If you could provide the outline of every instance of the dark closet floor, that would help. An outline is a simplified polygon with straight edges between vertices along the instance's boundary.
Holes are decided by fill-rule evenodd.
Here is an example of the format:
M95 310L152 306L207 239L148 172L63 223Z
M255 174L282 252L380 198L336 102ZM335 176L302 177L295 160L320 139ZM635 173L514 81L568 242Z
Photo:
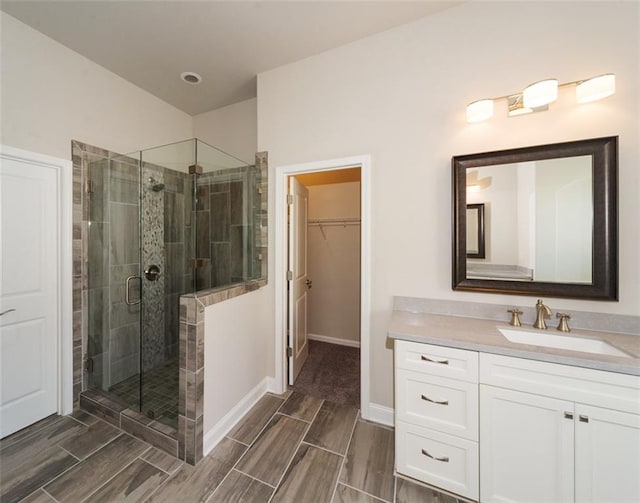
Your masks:
M298 392L337 403L360 408L360 348L332 344L309 340L309 356L291 389Z

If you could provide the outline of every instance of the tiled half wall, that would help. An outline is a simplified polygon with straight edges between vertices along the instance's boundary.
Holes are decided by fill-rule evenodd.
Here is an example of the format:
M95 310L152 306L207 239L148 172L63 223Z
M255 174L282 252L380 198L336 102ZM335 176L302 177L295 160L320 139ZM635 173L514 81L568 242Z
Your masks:
M267 271L267 175L268 165L267 152L256 153L256 166L260 178L259 189L262 203L257 208L260 217L255 221L261 223L254 229L256 241L262 246L256 248L256 253L260 253L260 259L256 266L261 268L260 277L264 279L246 281L238 284L198 292L192 295L183 295L180 299L180 304L179 405L178 440L179 457L194 465L203 457L203 416L205 391L204 386L204 347L205 341L204 312L206 307L253 291L266 285Z

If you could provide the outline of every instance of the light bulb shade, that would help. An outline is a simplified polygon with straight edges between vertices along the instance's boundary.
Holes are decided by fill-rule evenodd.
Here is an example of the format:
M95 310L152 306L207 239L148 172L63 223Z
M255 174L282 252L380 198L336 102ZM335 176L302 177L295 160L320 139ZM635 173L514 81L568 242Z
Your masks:
M576 90L576 98L578 103L585 103L595 101L609 96L615 93L615 74L607 74L595 77L578 83Z
M467 122L479 122L487 119L493 116L494 110L494 104L493 100L489 99L483 99L471 103L467 106L466 110Z
M557 79L548 79L532 84L523 90L523 103L525 108L535 108L546 105L556 100L558 96L558 83Z

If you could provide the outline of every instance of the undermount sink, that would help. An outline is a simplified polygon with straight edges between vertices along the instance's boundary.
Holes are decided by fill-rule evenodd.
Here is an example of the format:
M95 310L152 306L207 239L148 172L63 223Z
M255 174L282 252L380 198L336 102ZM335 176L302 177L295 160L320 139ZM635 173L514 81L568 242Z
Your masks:
M506 339L514 343L524 344L575 351L614 356L623 357L631 357L628 354L618 349L612 345L600 339L585 338L577 336L570 336L551 333L540 331L532 332L521 330L515 330L499 327L498 329Z

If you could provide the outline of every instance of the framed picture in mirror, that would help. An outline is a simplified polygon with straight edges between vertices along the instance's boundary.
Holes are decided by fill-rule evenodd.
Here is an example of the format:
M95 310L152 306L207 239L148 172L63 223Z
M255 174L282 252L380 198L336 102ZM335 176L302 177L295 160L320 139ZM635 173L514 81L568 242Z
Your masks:
M484 221L484 213L485 207L484 203L479 203L477 204L467 204L467 245L466 243L467 258L485 258L485 244Z

